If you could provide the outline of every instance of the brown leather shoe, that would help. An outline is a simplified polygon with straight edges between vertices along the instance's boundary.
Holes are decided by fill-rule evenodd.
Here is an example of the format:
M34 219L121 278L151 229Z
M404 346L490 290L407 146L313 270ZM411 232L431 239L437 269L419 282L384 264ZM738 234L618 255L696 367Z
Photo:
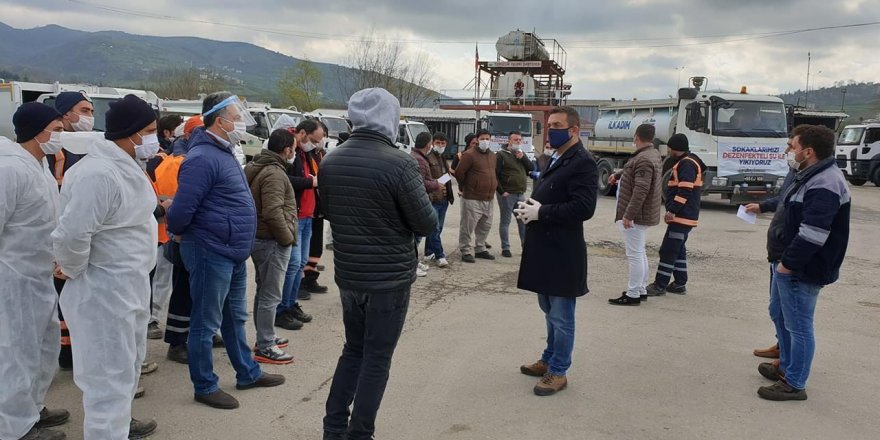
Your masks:
M530 376L539 377L543 377L547 373L548 369L548 365L540 359L538 361L530 365L522 365L520 368L521 373Z
M548 372L542 378L535 386L533 390L536 395L541 396L550 396L566 388L567 384L567 380L566 376L560 376L554 375Z
M779 351L778 344L777 344L765 349L755 349L753 352L754 355L758 357L769 358L779 358Z

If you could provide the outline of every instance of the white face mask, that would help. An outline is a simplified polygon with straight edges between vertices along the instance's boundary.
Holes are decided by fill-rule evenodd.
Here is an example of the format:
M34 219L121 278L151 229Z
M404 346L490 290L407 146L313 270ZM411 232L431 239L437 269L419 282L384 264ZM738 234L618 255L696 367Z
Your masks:
M155 156L160 150L160 146L157 134L142 135L141 145L135 145L135 154L137 159L142 160L147 160Z
M247 125L245 122L237 121L233 122L228 120L224 118L220 118L228 122L232 122L234 127L232 131L227 131L221 127L220 128L225 132L227 136L229 141L233 146L240 145L245 133L247 129Z
M70 123L75 132L88 132L93 130L94 126L95 118L91 116L80 115L78 121L74 123Z
M514 152L520 151L521 149L521 144L517 144L509 144L509 149Z
M309 152L313 150L317 147L315 143L310 142L306 142L301 144L301 149L306 152Z
M799 171L801 166L806 160L802 161L797 161L797 153L793 151L786 153L786 157L789 167L795 171Z
M478 147L480 150L481 151L487 151L490 147L490 141L488 140L482 140L480 141L479 142Z
M549 157L553 155L554 154L554 150L547 148L546 147L543 151L543 153L544 155Z
M44 154L49 155L53 155L61 151L62 147L61 136L61 132L51 131L49 140L44 143L39 143L39 145Z
M445 150L445 148L437 146L435 146L434 145L433 150L436 154L438 154L442 155Z

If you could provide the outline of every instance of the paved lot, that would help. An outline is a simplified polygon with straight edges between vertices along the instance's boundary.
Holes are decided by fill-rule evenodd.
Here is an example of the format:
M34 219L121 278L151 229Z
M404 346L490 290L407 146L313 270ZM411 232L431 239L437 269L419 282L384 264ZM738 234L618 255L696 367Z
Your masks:
M590 294L578 302L578 324L573 366L569 373L569 388L556 396L540 398L530 392L535 380L518 373L518 365L538 359L546 329L534 295L514 288L519 262L518 240L514 240L514 258L463 265L456 248L459 216L458 203L450 209L443 238L452 264L447 270L434 268L414 285L410 314L395 357L392 375L378 422L377 439L637 439L875 439L880 437L880 419L877 407L880 385L874 373L880 365L880 294L876 275L880 262L880 189L870 185L853 189L852 235L840 282L822 290L817 311L817 349L806 402L771 403L757 398L756 389L769 382L758 375L752 349L773 343L773 330L767 314L768 272L764 248L769 216L762 216L754 227L736 219L734 209L717 200L704 201L701 225L689 238L691 280L687 296L666 295L635 308L611 307L605 301L625 288L626 270L621 238L613 222L614 199L601 197L595 218L587 224ZM331 284L331 291L302 304L316 319L299 332L281 331L281 336L290 337L296 364L265 368L288 376L286 385L272 389L235 391L234 374L222 350L213 352L222 386L242 401L240 410L218 411L193 402L187 367L164 360L165 344L150 340L148 358L160 363L159 371L142 379L148 394L134 403L134 417L158 419L159 429L154 439L236 439L251 438L320 439L324 403L343 338L338 292L332 282L332 252L321 262L328 267L320 281ZM81 438L81 396L69 372L60 372L48 397L49 406L70 408L75 419L63 428L72 439ZM649 233L649 255L653 272L664 228L655 226ZM489 241L500 255L497 220Z

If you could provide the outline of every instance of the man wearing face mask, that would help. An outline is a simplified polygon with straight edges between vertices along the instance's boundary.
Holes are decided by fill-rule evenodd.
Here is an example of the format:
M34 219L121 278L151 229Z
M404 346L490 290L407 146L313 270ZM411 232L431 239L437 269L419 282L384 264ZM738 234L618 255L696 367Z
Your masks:
M81 92L60 92L55 99L55 108L62 116L63 127L65 132L91 132L94 128L94 107L90 100ZM85 154L75 154L62 147L61 150L46 156L49 169L53 174L60 189L66 172L75 164L85 156ZM59 308L59 315L61 331L61 350L59 356L59 366L63 369L71 369L73 365L69 333L63 313ZM65 284L64 280L55 278L54 281L56 292L60 295Z
M700 211L701 191L703 182L702 177L706 167L700 158L694 154L690 153L688 139L684 134L678 133L670 137L667 143L669 157L673 158L672 176L665 189L665 205L666 213L664 217L667 228L659 252L660 259L654 281L645 288L647 296L661 296L668 292L683 295L687 292L686 284L688 280L686 243L690 231L697 226Z
M323 137L323 128L315 120L303 120L294 130L296 148L287 168L287 174L295 192L297 212L297 239L291 251L284 280L281 302L277 308L276 326L290 330L302 329L303 323L311 322L312 316L304 312L299 303L299 299L305 300L310 299L310 293L304 289L300 289L304 267L309 256L312 230L312 223L317 203L316 193L317 183L317 163L311 155Z
M542 153L536 157L535 161L536 165L533 169L528 176L534 180L538 180L541 174L542 170L546 169L555 151L550 145L549 143L545 143Z
M531 197L514 211L519 219L526 223L526 233L518 280L518 288L537 293L539 306L544 314L547 328L546 346L539 360L533 364L520 366L521 373L540 378L532 391L538 396L549 396L565 388L568 382L566 374L571 364L574 345L576 299L590 292L587 286L587 252L583 223L593 217L596 205L598 186L598 167L579 139L580 116L572 107L556 107L550 111L548 122L548 141L556 151L536 183Z
M787 153L789 165L797 174L782 195L768 231L768 259L775 268L772 276L769 314L776 327L780 358L779 367L771 363L761 363L758 368L759 374L777 383L757 389L761 398L774 401L807 400L805 389L815 351L814 316L818 296L822 287L837 281L848 243L851 204L849 186L834 161L835 133L824 126L800 125L791 131Z
M60 92L55 99L55 108L62 116L65 132L93 132L95 119L93 103L81 92ZM57 153L47 156L47 162L56 179L58 186L61 186L65 173L75 164L86 155L72 153L63 148Z
M70 415L66 410L48 410L43 403L57 368L59 345L58 321L56 317L57 296L52 282L53 256L50 235L56 224L60 200L54 178L42 160L45 156L60 151L61 116L56 110L41 103L25 103L17 109L12 119L18 144L0 136L0 281L0 400L0 439L65 439L64 433L44 428L65 423Z
M499 233L502 249L502 256L510 258L512 254L510 250L509 228L513 211L518 203L526 200L525 193L527 186L528 173L532 172L532 164L522 151L522 134L518 131L511 131L509 135L509 143L497 153L496 175L498 182L497 197L500 213ZM525 224L520 220L516 219L521 245L525 237Z
M451 179L439 191L428 194L438 218L437 226L434 232L426 238L424 255L427 261L435 261L441 269L449 266L441 240L441 236L447 210L454 201ZM426 157L428 162L432 179L437 179L449 173L449 168L443 155L447 145L446 133L438 132L433 135L433 147Z
M246 261L253 248L256 231L256 208L245 175L235 156L235 146L239 144L248 126L257 124L239 98L227 92L217 92L206 96L202 104L204 127L195 129L190 140L191 148L179 170L177 194L167 216L168 231L180 242L180 254L190 277L190 293L192 300L192 314L187 345L190 377L194 386L194 400L214 408L233 409L239 406L238 400L219 388L219 379L214 372L212 350L214 334L220 329L229 359L236 372L236 388L241 390L282 385L285 376L263 372L253 358L246 337L247 307L246 303L247 279Z
M83 393L84 439L118 439L146 437L156 429L155 421L141 422L131 418L131 407L146 349L146 333L150 310L149 273L156 261L157 223L154 217L156 197L149 180L138 163L158 150L156 115L148 104L133 94L111 103L106 116L107 128L103 140L95 140L86 157L68 173L61 194L62 213L52 237L57 261L56 276L68 279L60 304L68 322L74 353L74 380Z
M454 173L462 192L461 215L459 238L459 245L462 261L468 263L475 263L476 258L491 260L496 259L487 249L486 240L491 229L493 211L492 200L498 185L496 173L496 153L490 151L490 133L486 130L480 130L477 134L478 143L476 149L470 149L462 154L461 159Z

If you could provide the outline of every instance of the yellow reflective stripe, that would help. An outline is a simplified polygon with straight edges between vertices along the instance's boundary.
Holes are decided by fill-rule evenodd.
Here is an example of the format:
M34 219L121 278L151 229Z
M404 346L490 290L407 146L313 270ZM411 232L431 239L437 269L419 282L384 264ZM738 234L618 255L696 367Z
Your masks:
M683 181L682 182L678 182L678 187L681 188L693 189L695 185L691 182L687 182Z

